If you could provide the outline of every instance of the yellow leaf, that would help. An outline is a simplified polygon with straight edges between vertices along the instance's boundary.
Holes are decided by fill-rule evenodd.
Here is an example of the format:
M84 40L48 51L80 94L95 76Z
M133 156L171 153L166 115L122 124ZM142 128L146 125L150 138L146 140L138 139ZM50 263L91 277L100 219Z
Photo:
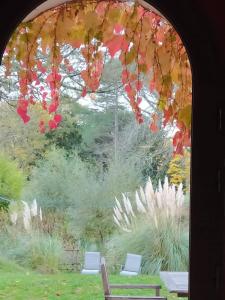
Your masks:
M133 62L137 55L137 51L136 47L132 47L130 51L127 53L126 54L126 58L125 60L126 64L131 64Z
M112 9L111 7L107 15L107 20L111 23L120 23L120 19L122 15L122 11L119 7L117 8L113 7Z
M164 75L168 73L170 71L171 67L171 54L169 50L168 52L168 49L163 46L161 46L157 51L159 62L161 66L162 72Z
M190 128L191 124L191 115L192 109L191 105L188 105L183 108L183 109L179 111L178 115L178 119L183 122L186 126L188 128Z
M89 12L85 15L84 16L84 25L86 29L86 30L95 29L98 27L99 23L99 19L97 13L94 11L90 12Z

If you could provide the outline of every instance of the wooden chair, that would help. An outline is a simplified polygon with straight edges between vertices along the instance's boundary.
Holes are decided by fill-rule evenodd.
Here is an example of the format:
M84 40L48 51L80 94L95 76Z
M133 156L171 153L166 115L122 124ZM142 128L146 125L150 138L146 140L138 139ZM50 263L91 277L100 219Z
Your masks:
M167 298L165 297L161 297L160 298L159 293L161 286L159 285L148 285L143 284L139 285L135 284L136 285L132 285L124 284L126 285L118 284L112 284L110 285L108 281L108 276L104 257L102 257L101 260L101 271L104 293L105 300L115 300L113 299L120 300L130 300L134 299L139 300L145 300L143 299L150 300L167 300ZM129 296L111 295L111 289L114 289L112 288L121 289L155 289L156 293L156 296Z

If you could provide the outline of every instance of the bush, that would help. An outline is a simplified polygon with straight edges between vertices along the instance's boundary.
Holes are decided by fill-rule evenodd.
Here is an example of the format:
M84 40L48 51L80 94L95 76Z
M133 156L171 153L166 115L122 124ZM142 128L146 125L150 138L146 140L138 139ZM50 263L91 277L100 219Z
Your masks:
M14 272L12 273L18 272L25 271L24 268L23 268L14 262L9 260L2 256L0 256L0 268L1 272L6 272L4 273L10 272L8 273Z
M2 234L0 237L0 255L5 256L8 260L13 261L19 265L23 267L29 268L35 270L46 273L53 273L58 271L58 266L61 261L63 252L63 247L61 242L57 238L37 233L34 233L31 235L11 231L6 234Z
M45 212L44 215L49 214L49 211L64 213L65 218L62 224L70 223L68 230L73 231L75 237L79 236L82 240L84 247L88 247L91 243L98 247L102 246L115 229L112 217L114 201L114 196L120 194L124 189L132 192L140 181L140 173L135 165L132 161L126 160L115 163L111 163L107 171L96 168L81 160L77 154L66 158L65 151L61 150L52 150L48 155L46 159L40 162L39 166L33 171L30 182L25 189L23 198L29 202L35 197Z
M87 182L88 170L86 166L75 153L73 157L67 157L66 151L53 149L51 152L49 152L45 159L40 161L37 167L33 169L30 179L30 181L23 193L23 199L29 202L31 202L33 198L36 198L38 202L43 209L48 209L52 211L64 211L72 205L78 196L80 182Z
M61 242L56 238L50 236L44 235L35 235L29 242L29 251L27 251L27 265L33 269L46 273L53 273L57 271L63 255L63 246Z
M0 154L0 195L9 199L19 199L25 180L24 176L23 175L15 163L4 156Z

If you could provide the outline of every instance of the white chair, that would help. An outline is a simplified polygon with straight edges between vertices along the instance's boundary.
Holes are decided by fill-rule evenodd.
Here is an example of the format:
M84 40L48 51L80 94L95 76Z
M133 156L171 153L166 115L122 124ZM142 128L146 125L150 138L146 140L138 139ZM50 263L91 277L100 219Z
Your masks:
M100 273L100 263L101 257L100 252L85 252L85 256L84 267L82 271L80 272L83 274L96 274Z
M129 276L135 276L139 274L141 266L142 256L140 255L132 254L128 253L126 259L125 265L124 267L120 273L120 275Z

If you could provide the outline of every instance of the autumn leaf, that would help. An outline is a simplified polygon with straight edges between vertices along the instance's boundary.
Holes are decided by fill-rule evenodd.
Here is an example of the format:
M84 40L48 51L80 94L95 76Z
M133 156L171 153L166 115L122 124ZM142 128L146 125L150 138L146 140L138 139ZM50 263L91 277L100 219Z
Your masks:
M50 120L48 124L49 124L49 128L52 130L56 129L58 127L58 123L54 120Z
M181 121L185 124L187 128L190 128L191 124L191 115L192 109L191 105L188 105L186 106L178 112L178 116L180 121Z
M54 121L58 124L62 121L62 116L60 114L56 114L54 117Z
M149 127L151 131L151 132L155 133L158 132L159 128L158 125L158 121L159 119L157 114L153 114L152 117L152 122L151 122Z
M122 35L117 35L112 38L114 39L112 39L106 43L106 45L108 48L109 52L112 58L113 57L114 57L117 52L121 50L126 51L128 50L129 45L124 36Z
M184 45L173 27L163 18L140 4L120 1L101 1L93 0L80 3L72 1L62 4L39 15L31 21L21 23L13 34L4 53L3 60L6 70L6 75L10 75L16 59L19 68L18 72L19 96L17 112L26 124L30 118L27 113L29 105L34 105L35 101L30 98L34 93L33 88L37 90L41 96L40 100L42 109L55 116L48 123L50 129L55 129L61 120L60 116L57 111L60 104L59 97L63 80L59 70L59 65L64 65L64 69L69 73L75 73L74 66L67 58L62 56L61 49L65 46L70 47L72 51L76 49L82 55L84 67L79 76L85 83L80 96L85 97L88 91L96 93L100 86L105 62L104 58L106 50L113 59L117 53L122 67L121 81L128 96L137 122L142 123L143 117L139 105L141 101L139 95L143 88L143 83L148 87L150 92L158 94L157 107L164 115L163 126L171 122L177 124L179 133L174 136L174 148L176 152L182 152L184 147L190 146L191 110L191 101L192 83L190 63ZM158 129L157 116L153 114L150 129L155 133ZM49 55L49 64L43 65L41 57ZM42 122L38 129L44 132L45 128ZM47 86L42 84L39 77L43 77ZM47 104L47 96L50 100L50 104Z

